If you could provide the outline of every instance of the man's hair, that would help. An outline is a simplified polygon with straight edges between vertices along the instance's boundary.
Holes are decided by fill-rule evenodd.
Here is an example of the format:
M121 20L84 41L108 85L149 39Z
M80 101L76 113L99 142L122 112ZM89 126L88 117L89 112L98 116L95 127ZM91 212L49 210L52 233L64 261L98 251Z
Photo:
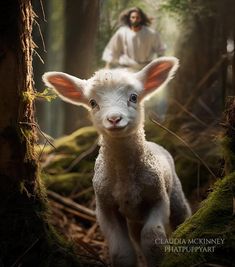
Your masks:
M151 20L148 17L142 10L141 8L136 7L132 7L132 8L125 10L120 14L119 19L119 23L122 25L126 25L130 27L131 26L130 21L130 16L132 12L136 12L140 14L141 20L140 24L145 26L149 26L151 24Z

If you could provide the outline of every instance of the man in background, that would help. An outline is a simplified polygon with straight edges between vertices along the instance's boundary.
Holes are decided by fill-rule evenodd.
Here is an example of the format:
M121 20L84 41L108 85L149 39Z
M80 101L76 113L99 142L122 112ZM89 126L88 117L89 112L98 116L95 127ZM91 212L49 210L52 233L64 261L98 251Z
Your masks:
M147 16L140 8L135 7L125 11L121 14L119 19L121 26L111 38L103 53L102 59L106 62L106 68L117 67L121 67L128 68L134 71L139 70L149 63L154 57L163 55L165 50L165 46L162 42L158 33L154 30L149 27L151 23L150 19Z

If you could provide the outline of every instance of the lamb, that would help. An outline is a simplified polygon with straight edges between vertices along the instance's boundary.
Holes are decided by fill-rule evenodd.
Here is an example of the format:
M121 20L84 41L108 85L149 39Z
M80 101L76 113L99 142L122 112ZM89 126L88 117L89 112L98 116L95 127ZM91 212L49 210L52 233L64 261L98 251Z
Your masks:
M173 57L163 57L153 61L137 73L132 73L122 69L107 70L103 69L97 72L89 80L82 80L62 72L48 72L44 74L43 79L46 85L54 89L64 101L77 105L82 105L89 110L92 121L100 135L100 150L95 165L95 171L93 179L93 184L96 197L96 205L97 219L103 233L107 240L109 248L111 263L113 267L131 267L140 266L157 267L161 261L163 254L162 242L167 238L167 230L170 226L173 230L186 219L191 213L189 205L184 195L180 181L176 174L172 157L164 148L154 143L146 141L144 130L144 101L148 98L157 90L165 85L173 76L178 66L178 60Z

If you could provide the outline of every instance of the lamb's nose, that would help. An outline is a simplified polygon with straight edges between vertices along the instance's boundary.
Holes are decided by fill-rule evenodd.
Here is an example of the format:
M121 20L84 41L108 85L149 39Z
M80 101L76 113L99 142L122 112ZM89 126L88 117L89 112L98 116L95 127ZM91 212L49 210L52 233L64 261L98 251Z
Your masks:
M119 123L122 119L122 116L119 114L112 114L108 116L107 119L111 124L115 125Z

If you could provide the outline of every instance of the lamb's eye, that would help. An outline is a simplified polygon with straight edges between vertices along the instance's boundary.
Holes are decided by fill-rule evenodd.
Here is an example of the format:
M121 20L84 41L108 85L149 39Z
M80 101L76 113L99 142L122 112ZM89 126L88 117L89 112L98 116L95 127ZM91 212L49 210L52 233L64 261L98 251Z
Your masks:
M137 98L138 100L137 94L131 94L129 98L129 101L135 103L137 103Z
M93 110L97 105L98 105L96 101L93 99L92 98L89 102Z

